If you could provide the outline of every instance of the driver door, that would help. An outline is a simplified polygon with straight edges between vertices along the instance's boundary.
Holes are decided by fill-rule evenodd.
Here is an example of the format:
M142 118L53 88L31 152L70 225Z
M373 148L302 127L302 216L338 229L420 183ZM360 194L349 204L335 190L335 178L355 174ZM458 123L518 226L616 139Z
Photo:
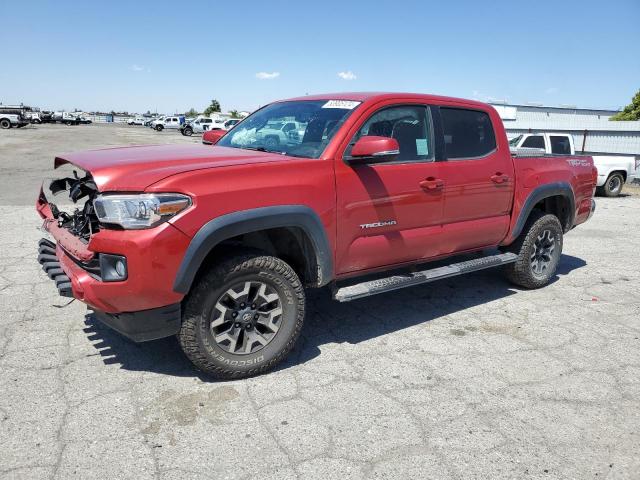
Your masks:
M434 138L430 108L420 103L407 102L400 105L391 104L373 107L363 115L362 120L354 128L343 156L336 159L337 213L337 235L336 274L341 275L414 261L418 259L432 257L438 254L443 210L443 190L439 181L439 162L434 161ZM400 153L394 161L374 164L348 165L341 159L348 156L352 147L358 139L367 135L384 136L394 138L398 141Z

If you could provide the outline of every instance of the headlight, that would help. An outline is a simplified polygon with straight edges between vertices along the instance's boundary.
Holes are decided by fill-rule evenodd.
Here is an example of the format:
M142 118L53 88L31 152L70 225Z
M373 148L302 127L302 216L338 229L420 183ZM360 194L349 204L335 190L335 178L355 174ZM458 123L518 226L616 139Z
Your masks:
M143 229L153 227L167 220L191 205L191 200L188 196L179 194L144 194L122 195L100 195L94 199L94 209L100 223L121 225L124 229Z

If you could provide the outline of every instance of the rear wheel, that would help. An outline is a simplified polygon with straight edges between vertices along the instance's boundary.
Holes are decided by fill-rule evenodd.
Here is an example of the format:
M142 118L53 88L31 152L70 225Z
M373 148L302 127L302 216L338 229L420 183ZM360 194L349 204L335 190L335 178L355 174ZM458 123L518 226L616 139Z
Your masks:
M519 238L507 249L519 255L517 261L505 267L505 272L508 279L515 284L530 289L539 288L546 285L555 274L561 256L563 243L563 230L557 216L538 211L534 211L527 222Z
M301 282L291 267L282 260L256 252L239 255L221 263L210 270L195 285L186 302L182 326L178 336L181 347L189 359L202 371L219 378L237 378L250 376L266 372L282 361L293 347L302 328L305 312L305 297Z
M624 178L621 172L614 172L610 174L602 188L604 195L608 197L614 197L619 196L622 190L624 183Z
M0 120L0 128L5 129L7 129L11 128L11 122L7 119L4 119Z

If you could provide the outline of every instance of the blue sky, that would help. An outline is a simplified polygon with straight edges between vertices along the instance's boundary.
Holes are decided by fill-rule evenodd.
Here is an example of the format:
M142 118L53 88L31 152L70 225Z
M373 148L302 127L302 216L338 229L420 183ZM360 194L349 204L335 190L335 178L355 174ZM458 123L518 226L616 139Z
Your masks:
M0 103L18 102L48 108L175 112L205 108L211 98L217 98L225 109L251 110L274 99L331 91L406 91L432 93L470 98L614 108L627 104L640 86L640 1L447 1L275 1L131 1L87 2L58 0L49 2L0 0L0 18L3 42L0 52Z

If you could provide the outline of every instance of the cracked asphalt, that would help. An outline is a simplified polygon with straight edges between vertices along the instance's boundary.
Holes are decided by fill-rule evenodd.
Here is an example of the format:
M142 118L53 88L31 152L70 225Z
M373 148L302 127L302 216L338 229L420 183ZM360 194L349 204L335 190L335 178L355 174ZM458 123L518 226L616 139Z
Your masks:
M309 312L300 343L285 363L275 372L248 380L216 382L200 375L183 356L174 338L134 345L96 321L83 304L61 298L36 261L39 220L33 208L39 178L49 173L54 153L110 144L192 141L172 132L156 133L140 127L102 126L45 126L0 134L0 168L5 185L0 196L0 473L2 479L354 479L534 479L640 479L640 197L599 198L595 217L567 235L557 278L546 288L530 292L511 287L497 269L344 304L332 303L326 290L309 292Z

